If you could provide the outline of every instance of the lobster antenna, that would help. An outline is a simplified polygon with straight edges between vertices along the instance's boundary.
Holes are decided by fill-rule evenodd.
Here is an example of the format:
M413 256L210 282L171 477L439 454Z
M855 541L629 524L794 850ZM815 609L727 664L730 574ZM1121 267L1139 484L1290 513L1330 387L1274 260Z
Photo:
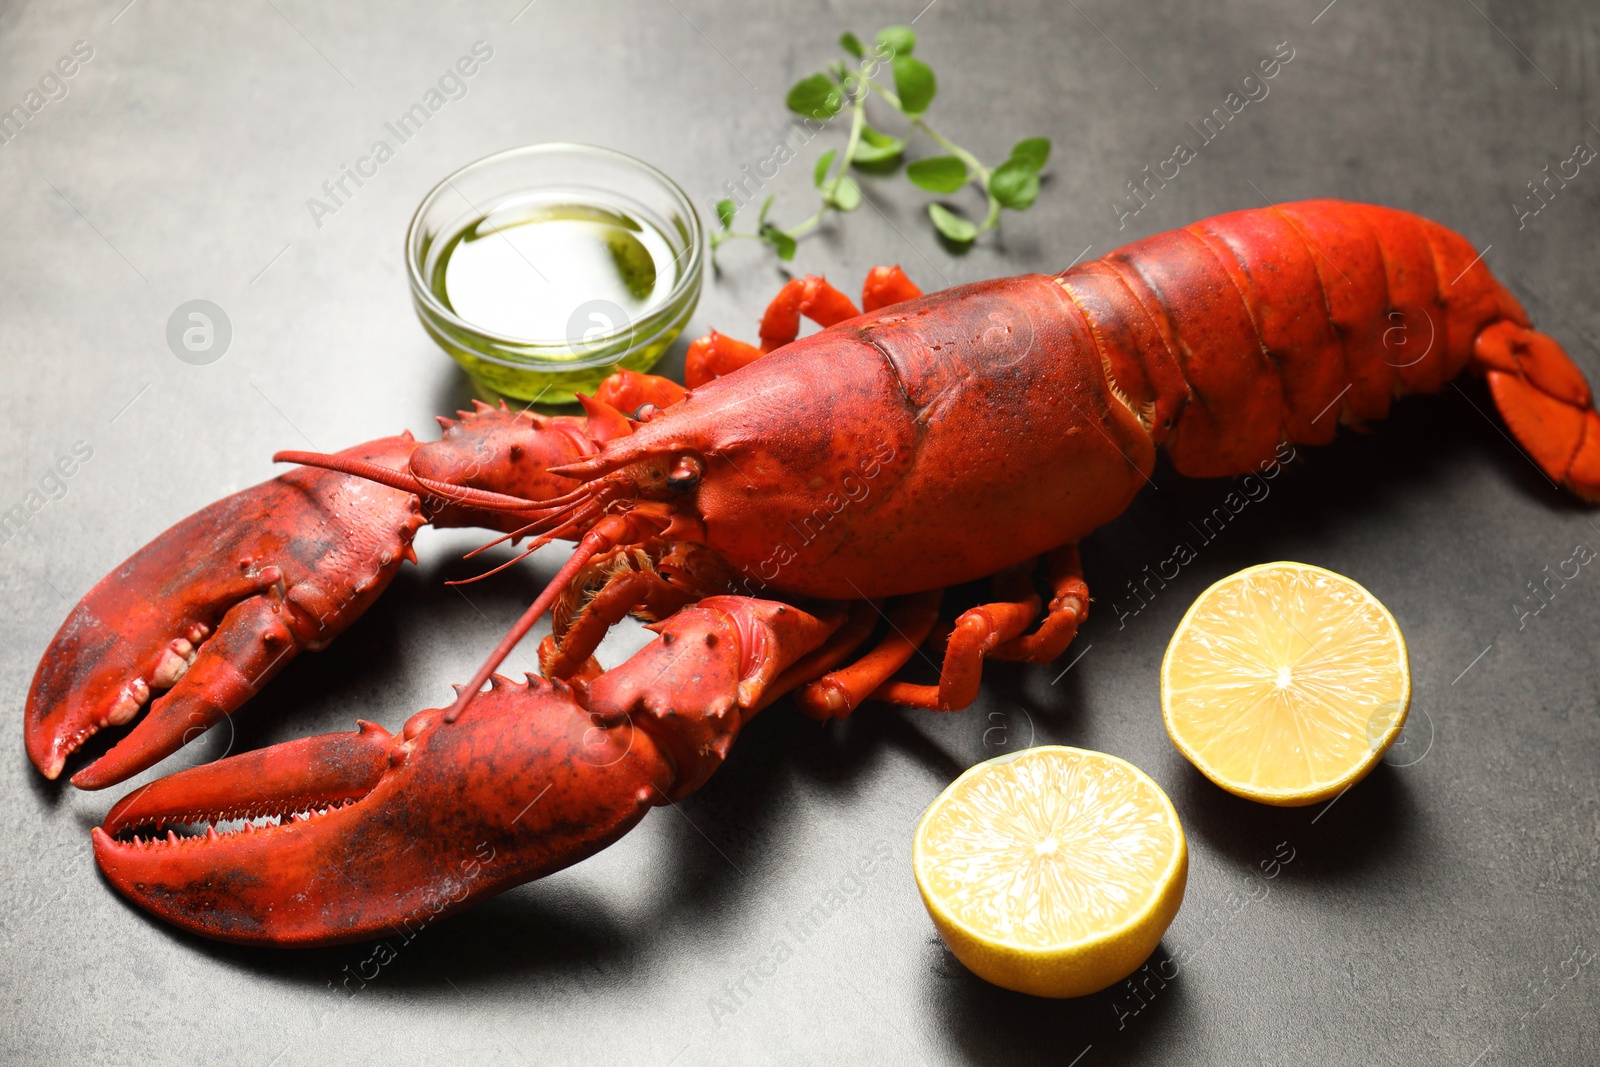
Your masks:
M272 461L315 467L359 477L420 496L431 494L462 505L500 512L543 512L549 505L518 497L422 478L413 473L342 455L289 450L275 453Z
M595 483L591 481L586 481L581 483L574 489L555 497L540 502L539 507L551 514L564 510L571 505L588 497L595 492ZM550 467L546 471L553 471L557 468Z
M412 474L417 483L434 494L452 503L505 513L538 513L544 506L539 502L518 497L435 480Z
M334 471L370 480L406 492L419 493L423 487L409 471L403 471L347 456L290 450L273 453L272 462L291 463Z
M453 580L448 580L443 583L447 586L455 586L472 584L495 575L505 570L533 554L554 539L547 536L534 541L526 549L515 556L499 565L465 579Z
M541 543L545 543L571 529L573 518L581 512L586 516L592 514L592 511L584 511L584 505L596 503L596 497L579 503L576 512L572 505L560 508L547 514L539 514L530 522L512 531L503 534L471 550L463 555L462 559L471 559L494 547L532 533L538 533L541 526L548 527L551 521L557 522L559 530L553 528Z
M577 574L597 553L608 546L609 541L591 535L578 545L571 556L539 596L508 631L465 687L458 691L457 700L444 712L445 723L453 723L482 689L484 684L516 646L528 633Z
M464 554L463 559L471 559L492 548L506 542L515 540L529 533L533 532L535 527L539 525L543 515L541 517L517 529L504 534Z
M473 583L492 576L519 562L563 535L594 514L593 510L573 515L568 522L533 541L523 552L498 566L467 579L447 581L443 584L454 586ZM503 537L475 550L462 558L472 558L489 547L507 538Z
M582 495L568 494L564 497L568 502L537 518L528 527L529 532L545 532L569 528L573 517L582 514L592 514L592 509L598 507L602 512L627 493L615 484L603 481L580 486Z
M536 520L530 523L487 542L467 552L461 557L465 560L469 560L498 545L510 541L514 541L531 532L538 523Z

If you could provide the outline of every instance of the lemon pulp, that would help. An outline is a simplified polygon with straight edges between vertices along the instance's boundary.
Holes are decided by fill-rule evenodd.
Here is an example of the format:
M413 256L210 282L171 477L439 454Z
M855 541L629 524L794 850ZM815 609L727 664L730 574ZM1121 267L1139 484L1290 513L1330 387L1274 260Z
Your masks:
M1172 803L1149 776L1114 756L1067 747L1047 746L981 763L958 778L928 809L917 829L913 863L920 892L938 931L957 958L979 976L1006 988L1042 996L1065 997L1089 994L1125 978L1151 954L1181 903L1187 868L1186 842Z
M1161 692L1165 726L1176 747L1208 778L1238 796L1278 805L1312 804L1337 795L1371 771L1403 727L1410 700L1410 679L1405 641L1392 615L1375 597L1353 580L1312 565L1280 561L1249 568L1213 584L1191 607L1169 643L1162 667Z

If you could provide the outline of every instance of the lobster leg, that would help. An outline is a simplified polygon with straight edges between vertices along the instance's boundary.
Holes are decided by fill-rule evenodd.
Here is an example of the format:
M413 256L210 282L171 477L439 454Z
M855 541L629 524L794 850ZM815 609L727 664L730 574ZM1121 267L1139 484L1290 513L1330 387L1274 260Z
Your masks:
M673 585L646 563L640 565L625 552L618 557L620 564L608 574L599 590L575 611L559 634L551 634L548 659L541 643L541 668L548 677L565 678L583 669L609 630L632 612L647 606L651 617L664 618L700 597L682 586Z
M1089 599L1087 586L1082 575L1081 561L1076 543L1049 552L1045 558L1047 577L1052 593L1045 617L1038 629L995 647L989 658L1045 664L1062 654L1075 637L1079 626L1088 617Z
M861 314L848 298L819 276L810 275L787 282L767 308L760 323L761 346L757 347L713 331L691 343L686 359L685 378L691 390L729 373L796 339L803 315L824 328ZM868 312L923 295L898 266L878 266L870 270L862 290L862 306Z
M861 314L850 300L819 276L809 275L786 283L766 309L761 321L759 331L762 352L770 352L794 340L798 336L802 314L824 328Z
M1013 595L1015 599L996 601L969 609L958 618L947 640L939 683L935 685L921 685L898 681L887 682L871 694L871 699L932 710L953 711L965 709L977 698L983 659L1000 646L1020 636L1038 616L1040 608L1039 596L1027 588L1027 571L1020 568L1014 568L997 578L998 593Z
M878 646L850 666L832 672L799 689L795 702L810 716L821 719L846 717L866 699L937 710L958 710L969 705L976 696L984 658L1048 663L1067 649L1088 612L1089 598L1076 545L1067 545L1045 556L1046 576L1053 594L1044 619L1036 630L1025 632L1039 612L1039 598L1030 589L1030 566L1014 568L996 578L997 593L1010 599L979 606L962 614L946 639L940 683L936 686L890 681L892 674L905 664L929 635L936 620L942 590L901 600L889 617L890 629Z
M542 592L507 632L459 695L457 700L445 713L446 721L453 721L464 711L507 656L566 591L573 581L591 561L621 546L636 545L663 531L664 520L642 509L605 516L585 533L570 557Z
M526 685L498 677L453 722L440 710L421 711L393 736L370 723L353 732L308 738L225 759L159 780L120 801L93 835L97 863L117 891L168 922L204 936L243 944L323 945L397 934L408 938L430 922L477 900L573 864L618 839L653 806L674 802L698 787L719 766L744 722L776 693L792 667L830 639L847 615L837 604L813 614L783 603L716 596L681 611L659 626L660 636L621 666L592 680L586 709L568 686L529 675ZM228 822L264 817L268 821L226 832Z
M923 294L921 289L914 284L899 266L875 266L868 274L863 286L862 299L863 311L870 312L919 297Z
M666 619L688 604L718 594L729 587L728 577L715 558L693 543L664 546L651 545L649 550L634 545L619 549L593 561L566 585L566 593L552 606L553 632L540 644L540 665L546 676L566 680L580 690L602 671L593 655L611 628L630 614L649 623ZM808 681L842 657L842 653L803 678ZM841 629L835 638L843 638L855 629L853 623ZM828 654L827 649L819 649L807 660ZM805 671L807 664L794 664L795 671ZM599 577L598 589L593 584L594 575ZM784 692L798 682L784 685Z
M943 589L901 599L887 614L888 631L877 645L864 656L842 669L834 670L799 689L795 695L796 704L808 715L816 719L845 718L882 686L907 662L927 638L937 620Z
M618 411L638 415L642 407L649 405L659 409L670 407L683 399L686 391L683 387L665 377L623 369L615 372L605 379L596 390L594 398Z
M881 612L881 604L876 601L856 601L851 604L846 620L825 643L790 666L770 688L758 707L764 707L781 696L823 675L845 660L870 637Z
M966 708L976 698L984 659L1019 660L1045 664L1062 653L1074 638L1079 624L1087 617L1089 598L1076 545L1067 545L1045 556L1046 574L1053 596L1039 628L1026 632L1040 610L1040 599L1032 589L1031 564L1014 568L995 577L996 594L1004 599L967 610L958 618L946 641L939 685L926 685L884 680L867 698L933 710L951 711ZM802 695L802 701L813 692L809 688Z
M685 382L690 389L696 389L711 381L758 359L764 354L762 349L713 330L706 335L692 342L686 355L685 368Z
M640 572L629 570L609 580L577 616L568 630L558 638L554 632L540 645L540 669L547 677L564 679L585 670L606 633L649 595L650 578Z

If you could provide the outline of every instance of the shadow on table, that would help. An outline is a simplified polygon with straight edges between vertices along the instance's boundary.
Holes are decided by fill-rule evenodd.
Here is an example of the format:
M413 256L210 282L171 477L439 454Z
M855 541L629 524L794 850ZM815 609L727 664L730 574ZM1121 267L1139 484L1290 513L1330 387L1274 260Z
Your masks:
M1257 803L1226 793L1185 762L1183 783L1173 798L1187 833L1236 864L1242 877L1256 874L1262 862L1272 863L1278 842L1295 851L1296 862L1271 866L1290 878L1354 878L1392 864L1425 831L1419 824L1422 814L1403 771L1382 763L1337 799L1306 807L1282 808Z
M1167 1033L1191 1006L1183 974L1165 982L1153 974L1134 974L1144 985L1131 992L1124 983L1085 997L1056 1000L1012 992L987 983L967 970L936 937L930 937L926 951L931 957L924 985L944 1040L962 1051L964 1061L981 1064L1049 1063L1069 1067L1083 1057L1086 1062L1142 1062L1141 1050L1148 1052L1167 1044ZM1084 1053L1096 1045L1103 1050L1115 1042L1114 1058L1107 1060L1101 1050L1085 1058ZM1168 945L1163 941L1150 959L1166 959Z

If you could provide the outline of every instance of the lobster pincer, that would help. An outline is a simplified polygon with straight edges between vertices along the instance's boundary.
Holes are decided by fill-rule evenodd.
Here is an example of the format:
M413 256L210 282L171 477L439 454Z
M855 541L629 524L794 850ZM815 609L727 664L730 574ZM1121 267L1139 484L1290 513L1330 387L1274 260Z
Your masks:
M586 417L550 417L478 403L476 410L441 419L442 439L418 444L408 432L350 448L223 499L168 529L114 570L76 605L42 658L26 702L25 735L30 758L48 778L57 778L71 754L99 730L133 722L148 702L150 711L113 748L73 776L75 786L101 789L146 769L237 709L302 650L319 650L368 610L412 553L412 538L422 524L514 530L524 522L513 505L555 498L578 483L548 473L548 467L590 455L609 437L629 433L629 423L611 407L592 402Z
M40 663L27 698L25 738L30 758L50 778L59 775L68 756L97 731L132 721L156 690L166 689L127 736L72 778L82 788L101 788L144 770L239 707L302 649L323 647L374 602L411 552L412 536L424 520L415 496L375 483L313 468L302 468L212 504L166 531L107 576L75 606ZM373 464L401 465L415 445L408 436L386 438L349 450L352 457Z
M785 671L832 636L846 615L841 607L810 612L770 601L715 596L657 626L660 636L628 661L590 682L585 708L578 690L529 674L525 683L498 676L451 722L442 709L419 712L396 735L368 722L354 732L300 739L186 770L142 788L115 805L93 837L97 863L117 891L169 922L207 937L245 944L329 945L409 931L487 896L568 866L613 843L656 805L670 803L698 787L717 768L746 718L783 691Z

